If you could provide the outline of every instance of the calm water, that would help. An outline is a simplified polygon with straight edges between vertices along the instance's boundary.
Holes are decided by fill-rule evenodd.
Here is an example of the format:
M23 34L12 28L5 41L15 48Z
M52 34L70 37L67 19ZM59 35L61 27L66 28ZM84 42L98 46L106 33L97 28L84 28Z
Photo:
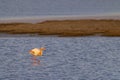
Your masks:
M18 17L31 16L35 16L52 15L92 15L109 13L118 13L119 15L120 11L120 0L114 0L116 1L112 0L73 0L75 1L71 0L0 0L0 18Z
M0 67L0 80L120 80L120 38L118 37L70 37L66 38L62 37L1 37L0 40ZM41 47L43 44L46 48L46 51L45 51L43 56L38 58L42 62L38 65L32 65L31 56L28 52L31 48L37 47Z

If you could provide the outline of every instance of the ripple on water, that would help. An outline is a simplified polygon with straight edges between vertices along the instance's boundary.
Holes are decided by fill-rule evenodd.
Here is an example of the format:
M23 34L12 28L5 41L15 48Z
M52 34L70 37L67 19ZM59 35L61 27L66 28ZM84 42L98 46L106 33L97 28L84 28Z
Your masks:
M120 78L120 68L119 70L120 62L120 53L119 55L120 49L119 50L120 42L120 38L118 37L73 37L67 37L69 38L61 37L8 37L4 38L0 38L0 50L1 54L0 59L0 79L3 80L8 80L6 79L13 80L39 80L39 79L46 80L96 80L100 79L105 80L119 80ZM46 48L46 50L44 53L42 57L38 57L38 59L42 62L38 65L32 65L31 56L28 52L31 48L37 47L41 47L43 44Z

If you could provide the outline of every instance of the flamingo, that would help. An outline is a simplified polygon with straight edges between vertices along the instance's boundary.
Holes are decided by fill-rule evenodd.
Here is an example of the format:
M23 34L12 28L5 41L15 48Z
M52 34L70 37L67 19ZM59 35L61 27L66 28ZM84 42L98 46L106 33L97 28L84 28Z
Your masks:
M37 60L37 58L38 56L42 56L43 54L44 49L45 50L47 50L43 47L39 48L34 48L29 51L29 53L34 57L32 58L34 63L37 63L37 61L39 62L41 61Z

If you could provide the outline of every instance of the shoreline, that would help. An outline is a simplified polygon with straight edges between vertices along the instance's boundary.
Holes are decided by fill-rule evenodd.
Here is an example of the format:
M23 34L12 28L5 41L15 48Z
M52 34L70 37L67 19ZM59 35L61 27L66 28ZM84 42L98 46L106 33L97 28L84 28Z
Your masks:
M38 23L43 22L49 20L75 20L89 18L85 16L75 15L60 15L58 16L40 16L26 17L16 17L6 18L2 18L0 19L0 23Z
M99 14L97 15L48 15L44 16L46 15L42 16L30 16L16 17L10 17L6 18L8 17L2 18L0 18L0 24L3 23L33 23L34 24L47 21L56 20L61 20L59 21L68 20L92 20L90 19L95 20L120 20L120 15L108 14Z
M17 34L30 34L47 35L56 35L66 37L73 36L71 37L82 36L93 36L91 35L100 36L120 36L120 20L115 20L109 19L111 20L103 19L98 20L94 19L82 19L80 20L49 20L37 23L8 23L0 23L0 33Z

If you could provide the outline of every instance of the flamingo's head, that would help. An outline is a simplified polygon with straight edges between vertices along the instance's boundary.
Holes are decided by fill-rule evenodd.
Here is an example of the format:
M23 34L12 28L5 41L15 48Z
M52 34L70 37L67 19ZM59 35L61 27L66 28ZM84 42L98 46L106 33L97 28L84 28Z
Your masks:
M44 47L39 48L42 50L46 50L46 48Z

